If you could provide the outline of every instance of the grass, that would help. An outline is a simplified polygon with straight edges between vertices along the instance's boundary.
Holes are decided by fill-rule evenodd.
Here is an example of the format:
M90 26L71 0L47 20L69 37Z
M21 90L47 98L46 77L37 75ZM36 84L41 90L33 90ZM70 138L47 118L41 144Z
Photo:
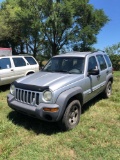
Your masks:
M94 99L84 106L81 117L81 120L78 126L74 129L68 132L61 132L56 123L49 123L45 122L17 113L9 108L6 101L6 97L9 92L9 85L5 88L1 86L0 97L0 160L120 160L120 72L115 72L114 74L113 93L110 99L103 99L99 96Z

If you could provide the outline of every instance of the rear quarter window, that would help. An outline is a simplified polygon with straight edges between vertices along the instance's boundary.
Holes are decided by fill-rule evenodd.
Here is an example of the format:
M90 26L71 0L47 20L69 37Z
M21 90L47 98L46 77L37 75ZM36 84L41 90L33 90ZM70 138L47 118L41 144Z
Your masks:
M30 65L34 65L37 64L33 57L24 57L28 62Z
M105 59L107 63L108 67L111 67L112 65L110 58L106 55L104 55Z

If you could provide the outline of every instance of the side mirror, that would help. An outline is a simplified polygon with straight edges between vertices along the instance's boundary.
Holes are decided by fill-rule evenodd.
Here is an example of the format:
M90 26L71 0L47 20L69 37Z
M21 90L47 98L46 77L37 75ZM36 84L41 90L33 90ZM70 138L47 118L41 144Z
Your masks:
M93 69L89 71L88 70L88 75L99 75L100 71L99 73L99 69Z

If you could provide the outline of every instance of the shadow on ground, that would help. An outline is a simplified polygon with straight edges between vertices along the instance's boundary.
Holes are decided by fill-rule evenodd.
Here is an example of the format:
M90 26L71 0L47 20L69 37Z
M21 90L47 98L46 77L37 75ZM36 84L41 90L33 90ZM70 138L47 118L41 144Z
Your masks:
M103 98L102 94L101 94L97 96L93 99L88 102L82 107L82 111L81 111L83 115L85 111L86 113L87 109L88 111L90 107L94 105L98 102L103 99Z
M38 119L33 118L26 115L24 115L15 111L11 111L8 115L7 118L12 121L15 125L21 126L28 130L31 130L37 134L37 135L41 133L48 135L57 134L55 133L61 132L62 132L62 131L59 126L58 123L54 123L42 121ZM88 110L90 110L88 109L103 98L101 96L97 96L97 97L90 101L86 104L83 106L82 110L82 114L83 114Z
M4 92L10 89L10 84L6 85L0 86L0 92Z
M21 126L28 130L31 130L37 134L37 135L41 133L48 135L55 134L62 131L62 129L61 131L57 123L50 122L46 122L32 117L30 117L26 115L24 115L15 111L11 111L8 115L8 119L12 121L15 125Z

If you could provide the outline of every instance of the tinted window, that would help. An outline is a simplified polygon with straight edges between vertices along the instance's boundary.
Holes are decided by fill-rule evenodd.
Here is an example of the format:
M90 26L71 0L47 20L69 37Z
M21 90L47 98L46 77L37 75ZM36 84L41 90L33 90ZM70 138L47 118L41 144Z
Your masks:
M98 69L98 67L96 59L93 55L92 57L89 58L88 67L88 71L90 71L94 69Z
M98 63L99 61L100 69L103 70L107 68L107 67L104 57L101 55L97 55Z
M0 69L6 69L11 68L11 66L10 59L8 58L4 58L0 59Z
M31 57L25 57L25 59L30 63L28 64L33 65L37 64L35 60Z
M110 67L112 66L110 59L107 55L104 55L105 58L109 68Z
M14 63L15 67L19 67L26 66L26 64L23 58L21 57L17 57L19 58L13 58Z
M52 58L47 64L43 70L43 71L56 72L63 72L78 73L83 73L84 71L84 58L74 57L54 57L56 58Z

